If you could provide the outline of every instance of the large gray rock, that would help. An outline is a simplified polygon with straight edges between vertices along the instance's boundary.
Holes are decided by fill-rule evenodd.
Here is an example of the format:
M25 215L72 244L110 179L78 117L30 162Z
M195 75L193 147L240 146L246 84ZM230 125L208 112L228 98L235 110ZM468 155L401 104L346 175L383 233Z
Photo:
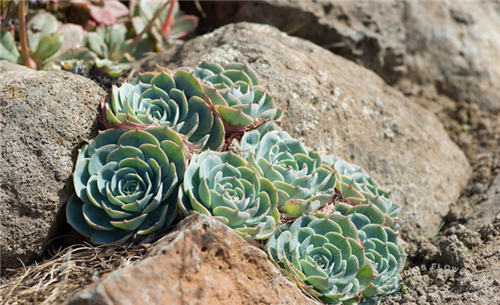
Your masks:
M151 250L147 258L138 263L113 272L89 287L79 292L69 300L68 305L134 305L138 304L159 305L187 304L191 305L202 304L216 304L223 305L244 304L253 305L268 304L285 305L289 304L312 305L319 305L319 303L305 296L299 288L286 279L274 265L269 261L265 252L251 245L238 236L229 227L214 219L198 214L184 219L173 232L161 239Z
M424 85L426 91L431 90L457 101L463 100L480 104L484 109L500 111L500 31L500 1L440 1L431 5L428 1L404 1L394 0L382 1L308 0L265 0L261 1L230 2L220 1L202 4L213 24L240 21L248 21L266 23L277 27L290 34L310 40L329 49L335 53L356 61L380 75L388 84L395 84L409 94L418 93L414 83Z
M0 222L0 251L2 272L7 268L20 265L19 259L25 264L38 255L46 243L58 212L65 203L72 191L71 175L78 145L95 134L98 103L105 93L97 84L85 78L66 72L38 72L0 60Z
M307 41L289 36L270 26L244 23L225 26L170 50L144 63L143 70L153 69L158 64L174 68L185 65L192 65L204 60L225 63L236 61L249 63L261 77L263 85L268 88L280 107L284 110L283 127L294 136L300 138L312 148L321 153L334 153L364 167L380 182L391 189L396 200L406 208L405 213L409 221L415 222L427 232L435 230L442 217L448 210L449 204L457 199L470 174L470 168L463 154L449 138L440 123L433 114L407 99L400 93L387 85L374 73Z

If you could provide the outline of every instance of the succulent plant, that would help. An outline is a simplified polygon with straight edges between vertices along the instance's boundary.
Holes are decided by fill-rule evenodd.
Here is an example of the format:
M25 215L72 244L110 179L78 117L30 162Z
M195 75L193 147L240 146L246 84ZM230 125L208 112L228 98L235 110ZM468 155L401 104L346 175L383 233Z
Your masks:
M344 199L351 203L356 204L371 202L377 206L384 214L393 219L397 217L399 214L401 207L394 203L389 192L383 190L375 180L369 176L367 172L357 165L349 163L338 157L332 156L322 158L329 165L334 166L339 175L337 182L337 187ZM392 223L391 225L393 228L396 224Z
M246 238L267 239L274 232L279 221L279 214L277 208L277 196L276 189L267 179L262 177L241 157L231 152L223 152L205 151L198 155L194 155L188 167L180 190L178 203L181 211L186 215L192 210L206 215L210 215L236 230L240 234Z
M136 235L146 235L170 224L176 215L176 197L178 186L184 175L185 168L184 145L179 135L167 127L155 127L142 130L128 130L110 129L102 132L80 150L73 175L74 186L76 194L69 199L66 210L68 222L80 233L89 238L93 243L100 244L116 243L121 244L126 242Z
M138 0L131 3L131 21L136 35L142 32L153 18L157 10L161 10L159 17L154 20L151 28L149 31L150 37L154 42L155 47L158 52L168 45L174 40L182 38L191 33L195 30L198 24L198 17L191 15L183 15L176 0Z
M289 135L272 122L268 122L260 127L244 134L241 140L241 151L244 155L257 169L262 176L270 180L278 190L278 206L280 211L293 216L299 216L305 213L312 212L322 207L332 199L335 191L335 172L328 164L322 164L320 156Z
M129 13L127 6L122 3L118 0L102 0L98 1L86 0L71 0L68 2L57 3L58 5L65 6L70 6L72 10L73 15L80 16L84 16L89 15L97 24L102 25L111 25L117 23L119 18L127 16ZM94 23L89 21L91 20L88 20L87 23Z
M401 241L396 232L386 222L386 218L383 212L376 206L372 202L356 205L351 205L343 203L336 203L335 207L335 211L349 218L354 224L358 230L360 239L363 244L367 259L371 261L374 271L375 278L371 284L362 294L367 297L373 297L393 293L399 289L401 278L400 274L404 267L406 255L401 245Z
M169 126L181 133L186 135L189 141L202 147L214 150L220 149L223 144L225 133L222 121L217 115L210 104L204 100L203 87L195 76L191 73L180 70L172 74L167 68L157 68L155 71L141 74L131 83L124 83L119 87L113 87L110 101L103 105L104 122L105 127L118 127L123 126L140 127L150 125Z
M365 289L371 284L373 277L373 270L370 261L366 259L361 242L358 236L358 231L352 221L347 217L340 215L334 215L326 216L321 214L300 216L291 224L282 225L279 229L269 240L266 246L271 260L284 269L289 277L310 294L319 298L324 302L330 304L356 304L356 300Z
M79 47L83 44L84 32L81 26L73 24L62 24L51 14L47 12L41 11L31 18L27 24L28 34L28 43L31 50L30 57L36 62L36 66L40 68L45 67L50 62L69 51Z
M258 120L280 120L283 111L276 107L273 98L264 89L260 87L257 75L248 65L237 63L228 64L223 66L212 63L203 62L193 68L184 68L193 72L193 74L212 88L204 90L226 122L234 126L245 126L254 123Z

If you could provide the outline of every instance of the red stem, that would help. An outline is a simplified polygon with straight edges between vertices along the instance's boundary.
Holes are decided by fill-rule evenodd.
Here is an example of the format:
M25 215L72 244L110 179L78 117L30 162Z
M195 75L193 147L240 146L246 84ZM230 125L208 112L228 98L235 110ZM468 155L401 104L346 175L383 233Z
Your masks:
M27 66L28 68L35 69L37 68L36 62L31 58L29 54L29 50L27 38L26 23L26 11L25 0L20 0L18 8L19 30L19 36L21 52L22 61L23 65Z
M160 32L164 40L167 40L168 36L170 33L173 23L173 11L176 1L177 0L171 0L171 4L167 13L166 19L165 20L163 24L161 25Z

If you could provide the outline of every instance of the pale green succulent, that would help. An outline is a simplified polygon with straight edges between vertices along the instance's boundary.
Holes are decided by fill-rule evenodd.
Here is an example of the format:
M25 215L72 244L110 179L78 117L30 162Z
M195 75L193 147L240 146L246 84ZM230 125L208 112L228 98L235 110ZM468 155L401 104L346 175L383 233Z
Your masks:
M104 244L113 243L122 244L128 241L136 235L145 235L169 225L176 216L176 197L178 186L184 175L185 167L185 151L183 142L179 135L167 127L153 127L143 130L129 130L109 129L102 132L80 150L73 175L74 186L76 194L69 199L66 210L68 222L80 233L96 244Z
M257 129L245 133L241 140L241 151L244 155L254 166L262 176L270 180L278 190L278 206L280 211L295 216L299 216L305 213L312 212L320 208L333 199L336 181L335 172L328 164L322 164L320 156L289 135L272 122L268 122Z
M266 246L271 260L281 267L285 269L287 275L302 288L312 295L317 297L327 304L357 304L356 300L366 288L370 287L373 277L373 269L370 261L366 259L362 245L358 235L358 230L349 218L341 215L333 215L327 216L318 214L314 216L310 215L300 217L291 224L282 225L279 229L269 240Z
M323 158L324 162L333 166L334 166L339 176L337 180L337 187L344 199L351 203L356 204L371 202L377 206L384 214L388 216L389 223L399 215L401 207L393 202L390 193L382 189L376 181L368 175L368 173L359 166L354 164L349 163L339 157L333 156ZM392 222L391 226L394 227L396 224Z
M216 150L220 149L224 143L225 131L223 123L212 106L204 98L203 86L193 74L182 70L173 73L165 68L157 68L155 71L141 74L130 83L124 83L119 87L113 86L110 100L103 105L103 115L106 117L102 120L105 127L140 127L153 125L160 126L170 126L178 132L186 135L189 141L201 147Z
M273 99L266 90L260 87L257 75L248 65L237 63L228 64L223 66L213 63L203 62L193 68L184 68L191 72L211 88L204 90L224 120L228 123L234 126L245 126L255 123L260 120L279 120L282 115L282 111L276 107Z
M356 205L351 205L344 203L336 203L335 207L335 211L350 218L358 230L360 239L363 244L367 259L371 261L374 271L375 278L371 284L363 293L364 296L370 298L395 292L399 289L401 278L401 273L405 265L406 255L401 245L401 241L396 231L389 226L386 221L386 215L376 206L369 201L368 203Z
M186 215L193 211L214 217L234 229L243 236L247 238L266 239L275 231L279 220L279 214L277 208L277 193L275 188L267 179L260 176L257 171L250 167L247 161L232 152L222 152L206 151L198 155L194 155L188 167L180 190L178 203L181 211Z

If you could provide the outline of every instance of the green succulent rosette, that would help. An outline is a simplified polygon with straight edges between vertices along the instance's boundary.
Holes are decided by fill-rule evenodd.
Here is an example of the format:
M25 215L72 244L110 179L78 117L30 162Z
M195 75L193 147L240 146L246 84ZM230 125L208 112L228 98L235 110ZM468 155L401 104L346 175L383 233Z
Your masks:
M299 217L291 224L282 225L276 233L271 237L266 245L270 259L285 270L287 275L302 288L312 295L317 297L327 304L356 304L362 292L371 285L373 277L373 269L369 260L365 258L364 250L358 235L358 230L349 218L341 215L333 215L327 216L320 214Z
M385 214L376 206L372 202L353 206L345 203L337 203L335 206L335 211L349 218L354 224L358 230L360 239L364 246L367 259L371 261L374 271L375 278L371 284L362 294L368 298L394 293L399 289L401 280L401 273L404 267L406 259L406 255L401 244L402 242L398 236L397 232L387 224Z
M335 192L336 177L335 172L329 165L322 163L319 155L311 150L282 130L275 123L269 122L256 129L245 133L241 140L241 151L259 172L259 174L271 181L278 191L278 206L280 211L293 216L299 216L319 209L332 200Z
M388 223L393 227L396 225L393 220L398 216L401 210L401 207L393 202L390 193L382 189L376 181L363 169L359 166L348 162L336 156L323 157L324 162L333 166L334 166L339 176L337 180L337 188L340 192L345 200L353 204L361 204L370 202L376 205L384 214L388 216Z
M213 63L203 62L193 68L183 68L193 72L195 76L208 86L205 91L217 110L225 121L232 127L245 126L255 123L260 120L279 120L282 115L282 111L276 107L273 99L266 90L259 86L258 78L256 74L248 65L237 63L228 64L223 66Z
M146 126L170 126L176 131L185 135L189 141L201 147L216 150L220 149L224 143L225 132L223 122L210 103L206 101L203 86L192 73L181 70L172 73L168 69L159 67L155 71L141 74L130 83L124 83L119 87L113 86L109 101L102 104L102 112L101 121L106 128L142 128Z
M73 228L96 244L124 244L136 235L145 235L169 225L176 216L176 196L178 187L185 170L185 151L183 141L178 134L167 127L154 127L141 130L129 130L109 129L102 132L80 150L73 175L75 194L68 201L66 211L68 221Z
M192 211L212 216L234 229L245 238L266 239L274 232L279 222L279 214L277 208L277 193L275 188L267 179L260 176L257 171L250 167L247 161L232 152L223 152L205 151L198 155L194 155L187 169L179 194L178 203L181 211L186 215Z

